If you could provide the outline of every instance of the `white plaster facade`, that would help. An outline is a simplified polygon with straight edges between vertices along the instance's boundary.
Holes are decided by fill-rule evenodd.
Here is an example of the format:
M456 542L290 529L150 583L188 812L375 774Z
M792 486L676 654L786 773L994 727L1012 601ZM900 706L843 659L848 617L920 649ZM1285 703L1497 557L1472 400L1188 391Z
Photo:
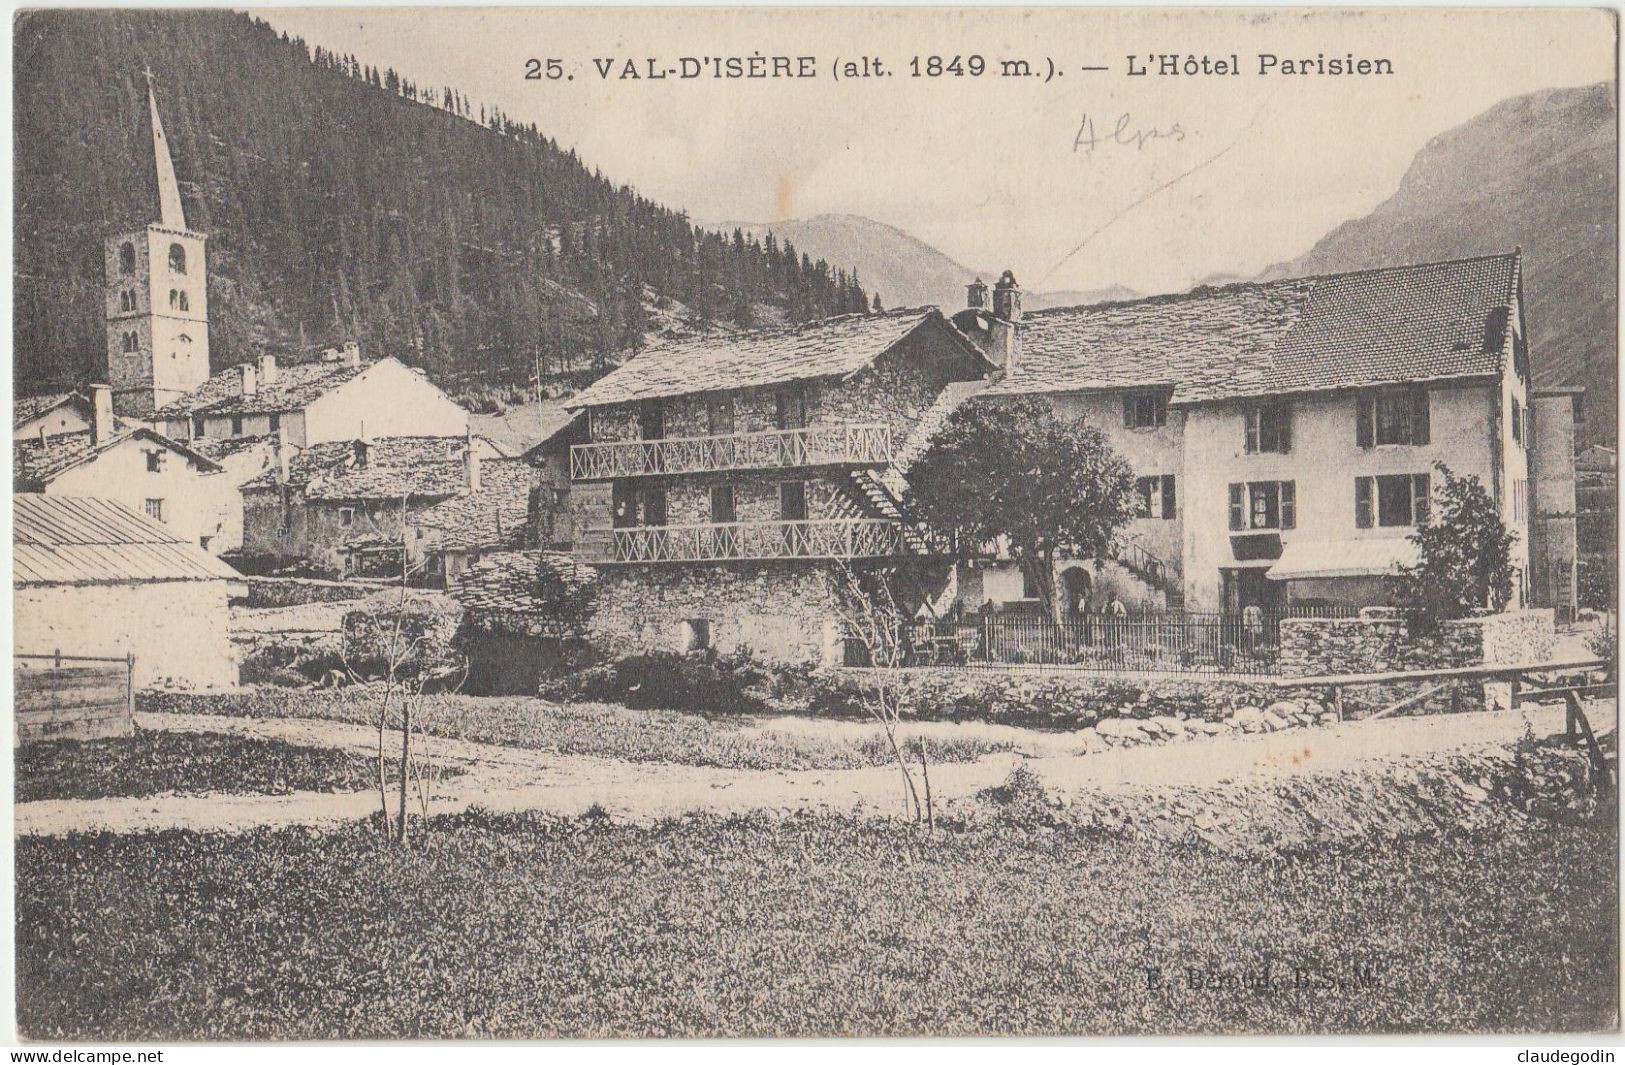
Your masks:
M196 688L230 687L238 682L238 664L230 633L228 601L230 582L223 579L32 585L14 588L14 652L20 654L53 654L117 657L135 654L135 682L138 688L157 685Z
M236 485L220 471L207 467L182 451L164 445L148 436L134 435L122 439L40 486L41 493L54 496L90 496L117 501L138 513L148 513L186 539L217 555L228 547L233 528L240 543L241 507ZM157 454L157 469L152 469L152 455Z

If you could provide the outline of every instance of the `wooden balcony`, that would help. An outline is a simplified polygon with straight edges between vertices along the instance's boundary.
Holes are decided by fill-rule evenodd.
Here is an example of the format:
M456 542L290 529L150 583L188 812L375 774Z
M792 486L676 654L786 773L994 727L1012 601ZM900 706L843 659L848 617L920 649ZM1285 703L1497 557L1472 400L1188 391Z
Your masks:
M898 523L886 519L844 518L797 521L772 521L621 528L612 530L609 537L576 543L583 560L598 563L677 562L796 559L846 559L890 556L907 553Z
M846 465L883 466L892 462L892 441L889 427L878 424L838 425L713 436L593 443L571 447L571 478L577 481L724 471Z

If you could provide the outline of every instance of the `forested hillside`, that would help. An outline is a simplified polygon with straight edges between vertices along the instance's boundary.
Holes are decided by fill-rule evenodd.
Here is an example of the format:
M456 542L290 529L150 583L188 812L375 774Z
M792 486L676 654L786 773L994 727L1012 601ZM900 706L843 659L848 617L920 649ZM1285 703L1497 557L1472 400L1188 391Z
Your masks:
M359 339L369 353L398 354L458 391L525 382L536 372L588 366L640 346L661 319L748 325L762 316L801 319L864 309L869 301L854 276L773 243L698 232L683 214L615 185L531 125L520 126L448 86L421 86L402 73L307 47L246 15L223 12L58 11L19 14L15 29L15 360L18 393L81 383L104 374L101 244L108 234L155 220L157 205L142 69L152 67L190 226L209 235L211 345L215 369L250 358L259 350Z

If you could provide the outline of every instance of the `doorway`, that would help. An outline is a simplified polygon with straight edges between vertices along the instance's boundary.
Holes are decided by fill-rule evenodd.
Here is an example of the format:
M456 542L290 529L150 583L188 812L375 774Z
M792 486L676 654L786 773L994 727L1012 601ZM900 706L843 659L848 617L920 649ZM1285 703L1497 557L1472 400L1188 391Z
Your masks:
M1237 568L1221 569L1223 613L1238 614L1250 607L1255 607L1266 613L1279 613L1284 607L1284 582L1270 580L1267 576L1267 567Z

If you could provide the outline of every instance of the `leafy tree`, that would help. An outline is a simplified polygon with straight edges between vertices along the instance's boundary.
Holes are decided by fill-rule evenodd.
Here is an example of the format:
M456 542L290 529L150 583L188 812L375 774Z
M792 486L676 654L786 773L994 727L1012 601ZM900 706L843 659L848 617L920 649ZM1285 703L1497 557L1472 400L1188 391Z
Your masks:
M1475 475L1458 476L1442 463L1434 463L1442 482L1434 488L1427 514L1410 538L1420 551L1417 565L1403 568L1402 601L1427 626L1486 610L1499 612L1511 601L1513 586L1511 552L1518 535L1504 525L1497 506Z
M1082 421L1062 418L1042 399L1025 398L1009 403L969 403L953 413L927 452L909 469L910 499L922 520L948 535L966 555L1001 541L1038 588L1051 616L1058 616L1054 561L1065 555L1088 558L1108 557L1119 529L1142 509L1129 464L1112 450L1101 430Z

